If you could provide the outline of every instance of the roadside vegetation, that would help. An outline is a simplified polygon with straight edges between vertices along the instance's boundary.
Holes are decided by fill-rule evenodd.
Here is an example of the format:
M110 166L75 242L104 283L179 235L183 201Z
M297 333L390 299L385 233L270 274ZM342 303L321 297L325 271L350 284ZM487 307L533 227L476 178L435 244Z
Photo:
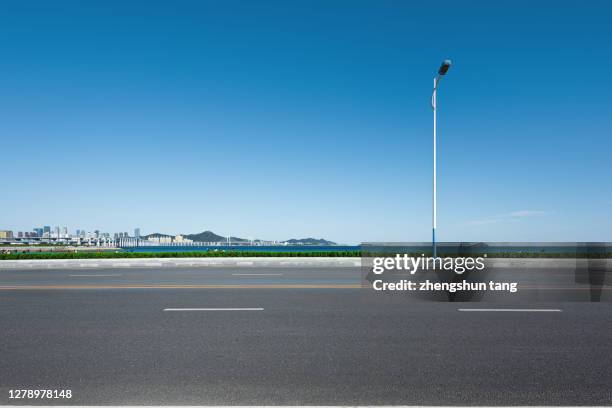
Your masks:
M218 257L357 257L361 256L361 251L295 251L291 252L277 251L194 251L192 252L68 252L46 253L10 253L0 254L0 260L39 259L98 259L121 258L195 258Z
M212 251L168 252L129 252L125 251L107 252L26 252L0 253L0 260L57 259L101 259L124 258L196 258L219 257L363 257L394 257L393 253L377 253L358 251L294 251L290 252L280 251ZM485 256L489 258L600 258L612 258L612 252L584 253L567 252L559 253L533 252L501 252L497 253L476 253L459 255L455 254L439 254L440 257L450 257L465 256L474 257ZM407 255L419 257L422 253ZM432 254L425 253L425 257Z

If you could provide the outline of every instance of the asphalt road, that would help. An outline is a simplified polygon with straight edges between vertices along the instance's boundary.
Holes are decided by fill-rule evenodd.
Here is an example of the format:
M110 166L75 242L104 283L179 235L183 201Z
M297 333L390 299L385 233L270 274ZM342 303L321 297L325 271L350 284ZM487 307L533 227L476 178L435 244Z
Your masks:
M318 288L339 287L354 288L360 286L361 274L359 268L341 267L284 267L280 266L267 268L255 267L146 267L112 268L108 267L63 269L17 269L0 271L0 289L23 286L29 288L47 287L52 286L58 288L119 288L123 287L138 288L173 286L188 288L193 286L214 287L226 285L255 286L270 285L298 288L302 285L314 286Z
M0 404L49 404L44 400L8 400L8 389L72 389L73 399L51 401L55 404L164 404L274 405L279 404L532 405L612 405L612 305L608 303L562 302L529 305L535 309L555 309L559 312L462 312L457 309L491 307L486 303L446 303L425 301L397 294L385 294L359 288L360 268L109 268L0 271ZM233 309L229 310L165 310L184 309Z

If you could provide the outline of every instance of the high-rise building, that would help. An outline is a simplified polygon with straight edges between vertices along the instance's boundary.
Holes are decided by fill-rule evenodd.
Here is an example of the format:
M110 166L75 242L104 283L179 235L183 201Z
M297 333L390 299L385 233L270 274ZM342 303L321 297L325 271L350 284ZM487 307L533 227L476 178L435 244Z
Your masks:
M62 227L62 229L61 236L65 238L68 237L68 230L66 226Z
M42 237L43 235L43 228L34 228L33 230L36 235L34 236L38 237Z
M47 233L50 234L51 232L51 227L49 226L44 226L43 229L43 233Z
M13 232L9 230L0 230L0 238L4 239L13 238Z
M134 231L134 237L137 239L141 238L140 237L140 228L135 228Z
M53 237L58 238L60 237L60 228L61 227L58 226L54 227L53 236Z

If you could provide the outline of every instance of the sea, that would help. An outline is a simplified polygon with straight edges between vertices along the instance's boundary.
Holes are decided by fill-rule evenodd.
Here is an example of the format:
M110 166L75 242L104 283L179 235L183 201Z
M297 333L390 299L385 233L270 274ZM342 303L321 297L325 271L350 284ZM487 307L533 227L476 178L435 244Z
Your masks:
M127 252L183 252L206 251L238 251L261 252L298 252L341 251L359 251L361 246L308 246L302 245L256 246L245 246L233 245L231 246L153 246L133 247L123 248Z
M318 246L294 245L260 246L221 245L207 246L156 246L126 247L122 249L127 252L183 252L206 251L238 251L261 252L314 252L375 250L385 252L417 252L429 249L432 244L424 243L415 245L411 243L403 245L392 245L381 243L382 244L350 245ZM550 253L565 254L605 251L610 253L611 249L610 243L503 243L478 243L474 245L469 244L465 246L456 244L441 243L437 246L441 252L446 251L450 253L454 252L461 248L465 251L489 253L535 253L546 254Z

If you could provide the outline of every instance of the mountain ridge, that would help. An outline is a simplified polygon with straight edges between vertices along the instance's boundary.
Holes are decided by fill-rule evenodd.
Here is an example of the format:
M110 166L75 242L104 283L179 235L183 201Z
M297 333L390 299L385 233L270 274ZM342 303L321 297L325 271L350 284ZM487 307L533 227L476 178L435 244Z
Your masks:
M221 236L209 230L202 231L204 232L189 234L179 234L186 238L198 242L224 243L228 241L226 237ZM300 238L299 239L293 238L283 241L277 241L280 243L285 243L295 245L324 246L331 246L338 245L337 243L321 238L312 238ZM143 235L143 238L173 237L175 235L170 235L156 232L148 235ZM244 243L252 241L250 240L232 236L230 238L232 243ZM270 241L259 239L254 239L253 242L268 242Z

